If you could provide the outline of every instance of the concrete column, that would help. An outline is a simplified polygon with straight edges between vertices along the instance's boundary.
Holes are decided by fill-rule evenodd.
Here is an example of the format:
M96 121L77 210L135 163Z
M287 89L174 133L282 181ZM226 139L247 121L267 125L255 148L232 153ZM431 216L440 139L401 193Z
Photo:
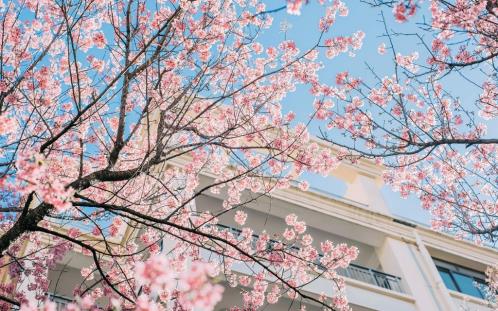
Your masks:
M422 240L416 230L414 230L414 234L416 238L416 242L421 256L422 265L426 267L427 275L428 273L429 278L434 285L435 290L437 295L439 299L442 303L441 304L449 308L456 310L456 306L455 306L447 288L442 279L437 269L431 256Z
M332 171L331 175L340 179L346 183L347 187L344 197L348 199L368 206L367 209L373 211L387 215L391 214L389 209L382 195L381 190L383 183L381 172L371 172L363 171L351 165L341 164L338 168Z
M384 271L401 276L404 291L413 296L416 300L417 310L430 311L439 311L454 310L451 302L442 297L435 286L434 281L431 275L427 270L427 263L425 263L416 245L406 243L402 241L393 238L387 237L382 246L376 250Z
M389 215L390 212L380 190L381 190L382 184L380 181L369 176L366 176L358 173L351 183L346 184L348 185L345 195L346 198L359 202L363 204L368 205L368 210L369 210Z

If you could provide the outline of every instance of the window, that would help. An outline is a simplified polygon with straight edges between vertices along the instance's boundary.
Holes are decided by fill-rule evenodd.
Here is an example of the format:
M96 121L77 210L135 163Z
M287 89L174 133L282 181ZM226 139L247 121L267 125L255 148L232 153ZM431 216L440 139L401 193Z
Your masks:
M479 272L446 262L440 260L434 259L438 271L445 285L448 289L483 299L485 298L485 293L486 285L484 280L485 278L484 274Z
M458 291L457 286L456 288L455 282L452 276L450 271L446 269L439 267L437 267L440 275L442 278L444 283L447 288L453 290Z

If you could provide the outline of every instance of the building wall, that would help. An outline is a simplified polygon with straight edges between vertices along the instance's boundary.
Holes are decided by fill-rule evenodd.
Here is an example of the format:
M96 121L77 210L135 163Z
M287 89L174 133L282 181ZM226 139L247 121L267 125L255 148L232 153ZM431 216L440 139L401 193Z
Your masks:
M432 260L432 252L448 259L448 254L427 247L418 232L419 228L407 227L401 224L396 224L396 228L405 232L374 233L375 237L369 240L361 237L372 235L372 229L350 223L349 230L338 220L328 216L318 214L323 223L319 228L308 226L308 231L314 238L316 243L328 239L337 243L344 243L357 246L360 252L358 258L354 263L360 266L382 271L401 277L402 293L372 285L353 279L346 279L348 298L353 306L353 310L425 310L431 311L460 310L464 304L472 308L464 310L491 310L485 301L459 293L449 291L444 285ZM273 199L271 208L264 202L248 204L244 209L248 216L247 226L251 227L256 234L265 230L269 233L282 233L285 227L284 214L277 212L285 206L288 213L294 212L301 218L306 220L315 218L307 206L301 206ZM208 196L203 196L196 201L197 211L221 211L221 200ZM481 262L452 255L451 260L483 269L486 265ZM319 280L305 289L312 293L321 293L328 284L323 280ZM232 227L241 228L233 221L233 212L229 212L220 217L220 223ZM443 236L424 228L424 234L436 234L439 239ZM498 262L498 254L492 251L491 256ZM443 241L455 241L450 237L444 236ZM336 226L345 236L336 234ZM362 240L348 238L347 235L362 239ZM474 245L470 246L475 249L483 249ZM249 273L241 269L240 273ZM379 229L384 229L379 222ZM310 221L315 225L321 223ZM425 238L430 240L431 236Z
M353 277L346 278L347 294L354 311L378 310L383 311L439 311L468 310L485 311L491 309L484 300L449 290L445 286L437 270L432 258L437 258L483 272L487 265L498 263L498 254L496 250L478 246L464 241L458 241L447 235L432 231L428 228L403 223L389 215L379 190L379 170L368 163L361 162L357 167L340 167L334 174L347 182L348 188L344 198L335 198L310 191L304 193L295 188L275 192L271 196L249 203L242 208L248 215L248 225L257 235L264 230L271 234L281 234L285 227L284 217L288 214L295 213L308 224L308 231L314 238L315 245L327 239L337 243L345 243L357 246L360 252L355 264L366 269L378 270L401 278L402 291L393 290ZM50 291L60 295L70 297L74 286L82 282L80 268L88 264L90 259L73 250L54 270L49 272L50 284ZM195 201L197 211L210 211L214 212L222 210L221 195L217 197L204 195ZM239 292L244 289L226 287L224 298L216 310L225 310L229 307L241 303ZM304 288L308 293L317 294L331 291L330 287L325 280L319 279ZM299 304L283 298L278 304L267 307L266 310L296 310ZM229 212L220 217L220 224L241 228L233 220L233 212ZM12 281L5 277L5 269L1 269L0 279L4 282ZM251 273L240 266L238 273ZM316 306L307 305L307 310L318 310Z
M313 245L318 248L321 241L330 240L337 244L344 243L356 246L359 250L359 255L355 263L367 267L374 269L382 269L375 250L375 247L361 242L350 239L345 236L341 236L333 233L327 232L326 228L317 228L307 225L307 232L314 238ZM246 226L254 230L255 235L265 231L270 235L277 234L282 234L286 227L284 219L273 215L270 210L266 213L250 208L243 209L248 215ZM219 199L207 196L202 196L196 200L196 207L198 211L210 211L214 214L222 211L222 203ZM226 225L235 228L241 229L242 227L234 222L234 210L220 216L220 224ZM297 214L300 219L306 220L306 209L301 207ZM330 223L331 227L335 224Z

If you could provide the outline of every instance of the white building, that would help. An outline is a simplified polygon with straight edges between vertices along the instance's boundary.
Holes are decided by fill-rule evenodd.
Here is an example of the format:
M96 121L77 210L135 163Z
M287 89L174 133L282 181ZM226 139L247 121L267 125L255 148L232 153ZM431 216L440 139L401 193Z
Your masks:
M400 220L391 215L381 194L380 168L366 161L353 166L343 164L334 172L335 176L345 181L348 186L345 196L341 197L312 191L305 192L292 188L274 193L271 198L262 199L252 203L246 208L249 224L255 231L282 232L284 227L283 217L293 212L306 221L308 230L317 241L326 239L356 245L360 251L358 259L348 268L340 273L346 278L347 294L353 310L362 311L370 310L403 311L491 310L480 289L474 285L484 282L485 268L498 262L498 252L492 248L480 247L466 241L458 241L448 235L436 232L427 227ZM88 263L88 258L73 252L50 273L50 291L60 303L70 299L72 289L81 279L79 269ZM223 310L240 302L237 288L227 287L222 301L217 310ZM195 202L199 210L221 208L221 198L206 195ZM291 302L281 300L278 305L270 305L264 310L282 310L295 309ZM327 292L327 288L318 280L305 289L311 293ZM230 216L220 219L223 225L236 231L238 227ZM121 234L118 243L123 243L130 238L128 231ZM309 305L306 310L320 310L315 306ZM246 273L242 267L239 273Z

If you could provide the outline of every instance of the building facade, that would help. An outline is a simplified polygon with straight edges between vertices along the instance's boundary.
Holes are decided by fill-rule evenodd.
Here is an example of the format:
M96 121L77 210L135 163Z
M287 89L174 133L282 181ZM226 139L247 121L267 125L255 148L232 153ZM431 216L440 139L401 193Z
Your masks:
M359 247L359 257L349 268L338 271L346 278L347 294L353 310L358 311L376 310L387 311L405 310L409 311L492 310L484 295L485 268L498 262L498 252L494 249L478 246L466 241L456 240L451 236L434 231L427 227L399 219L391 215L380 191L382 185L380 168L366 161L353 165L342 164L333 174L348 186L343 197L311 190L304 193L295 187L273 193L272 196L257 200L247 205L248 223L256 233L265 230L269 233L282 232L285 225L284 219L287 214L294 213L306 221L309 233L318 241L327 239L338 243L342 242ZM62 306L71 300L72 290L82 279L80 269L89 264L90 258L81 254L75 249L49 273L50 297ZM204 195L195 202L198 211L222 209L222 198L215 195ZM224 310L241 302L239 289L226 286L224 297L216 310ZM305 287L306 291L313 294L328 293L327 282L318 280ZM265 310L296 310L298 305L284 299L276 305L267 306ZM235 233L240 229L233 219L233 214L220 218L220 225ZM126 243L134 232L126 228L116 239L115 243ZM243 274L250 272L241 265L236 272ZM306 310L319 310L318 306L308 305ZM1 282L9 282L4 270ZM27 244L26 251L31 247Z

